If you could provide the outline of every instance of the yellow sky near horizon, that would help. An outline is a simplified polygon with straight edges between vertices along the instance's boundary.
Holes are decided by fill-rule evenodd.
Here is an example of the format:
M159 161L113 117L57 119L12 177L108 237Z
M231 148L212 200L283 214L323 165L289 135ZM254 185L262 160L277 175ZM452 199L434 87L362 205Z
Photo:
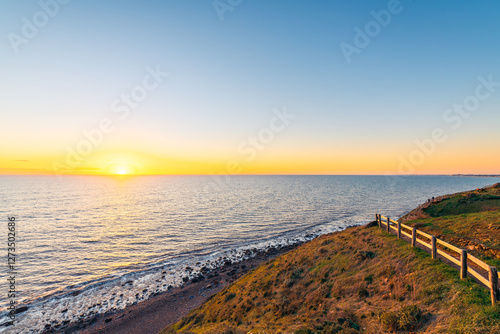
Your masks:
M363 151L362 149L333 150L329 152L322 149L298 151L268 148L262 151L255 151L255 156L249 153L243 155L236 151L227 155L222 154L201 156L197 159L184 155L160 156L155 154L128 150L106 151L97 151L79 160L76 155L66 154L47 156L40 154L20 160L19 155L3 157L0 161L0 175L23 175L27 174L46 175L162 175L235 174L358 174L362 175L373 174L451 174L460 173L483 174L498 174L496 166L500 166L500 156L490 154L491 149L487 147L479 148L476 153L476 158L464 154L460 148L451 147L426 155L415 149L403 155L394 150Z
M479 6L471 1L456 7L436 2L403 3L402 19L395 20L356 52L346 54L344 46L362 42L356 28L376 24L370 13L384 9L385 4L366 2L327 2L313 4L302 2L288 6L275 2L251 2L227 13L227 20L223 22L211 6L201 6L189 1L153 1L150 5L89 0L60 11L37 35L17 43L4 39L5 52L0 52L0 85L3 94L0 103L0 175L21 174L149 175L156 174L438 174L500 174L500 157L498 153L500 114L500 44L496 43L500 22L493 14L500 13L500 1ZM37 2L9 1L0 12L3 36L27 32L23 18L32 18L43 9Z

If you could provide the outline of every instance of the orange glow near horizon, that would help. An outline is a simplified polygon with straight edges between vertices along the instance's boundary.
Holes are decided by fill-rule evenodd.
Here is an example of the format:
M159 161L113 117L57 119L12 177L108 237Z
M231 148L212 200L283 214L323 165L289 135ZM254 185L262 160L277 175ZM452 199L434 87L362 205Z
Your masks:
M64 157L22 159L0 159L0 175L97 175L120 176L153 175L192 175L225 174L232 175L247 174L258 175L275 174L329 175L327 174L356 175L416 174L499 174L500 157L489 155L475 159L465 158L459 150L450 150L441 154L427 157L421 165L415 166L411 173L401 173L401 162L400 158L405 156L394 151L388 151L381 153L356 151L325 154L319 150L315 152L301 152L270 150L262 152L255 160L249 161L243 156L235 155L227 157L220 155L210 158L190 159L186 157L165 157L135 152L121 151L111 152L97 152L78 164L68 165Z

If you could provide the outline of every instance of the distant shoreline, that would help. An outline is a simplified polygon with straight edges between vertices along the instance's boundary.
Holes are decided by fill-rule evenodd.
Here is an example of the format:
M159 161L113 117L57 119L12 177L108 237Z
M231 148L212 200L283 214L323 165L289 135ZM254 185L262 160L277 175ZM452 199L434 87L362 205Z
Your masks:
M488 175L478 174L453 174L450 176L467 177L500 177L500 174L492 174Z

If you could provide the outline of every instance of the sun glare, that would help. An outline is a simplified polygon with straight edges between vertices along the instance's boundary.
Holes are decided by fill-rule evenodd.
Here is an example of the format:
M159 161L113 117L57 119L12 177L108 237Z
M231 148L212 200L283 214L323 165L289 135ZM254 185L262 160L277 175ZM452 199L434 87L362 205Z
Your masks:
M123 169L119 169L117 172L118 175L124 175L128 174L127 170Z
M113 166L115 167L111 169L111 174L123 176L133 174L132 168L130 166L120 165L118 166Z

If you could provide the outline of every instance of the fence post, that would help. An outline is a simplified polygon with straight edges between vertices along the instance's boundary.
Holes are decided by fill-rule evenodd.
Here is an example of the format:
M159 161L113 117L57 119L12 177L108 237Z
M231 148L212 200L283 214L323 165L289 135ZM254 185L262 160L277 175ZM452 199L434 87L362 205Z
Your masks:
M414 248L416 245L416 241L417 231L416 227L413 227L412 232L412 241L411 243Z
M398 233L398 239L401 239L401 223L399 220L397 226L398 230L397 235Z
M376 214L376 219L379 229L381 227L381 223L380 219L379 214Z
M464 250L462 250L461 255L461 278L462 280L466 278L467 276L467 252Z
M387 217L387 232L390 233L390 219L391 218Z
M489 269L489 277L490 285L491 297L492 305L496 304L495 303L498 299L498 274L496 268L490 266Z
M437 254L436 237L434 236L431 237L432 251L432 258L435 259L437 258Z

